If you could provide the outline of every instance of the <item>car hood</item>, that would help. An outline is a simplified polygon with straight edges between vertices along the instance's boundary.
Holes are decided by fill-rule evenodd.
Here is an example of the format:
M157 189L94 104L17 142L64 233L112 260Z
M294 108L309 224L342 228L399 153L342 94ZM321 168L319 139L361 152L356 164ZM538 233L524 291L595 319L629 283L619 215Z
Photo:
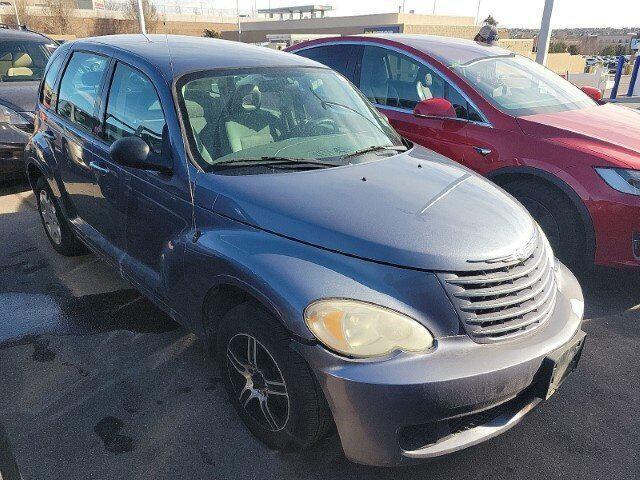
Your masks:
M39 85L39 81L26 81L24 82L10 82L0 83L0 102L14 110L20 112L24 112L33 113L35 109Z
M196 190L196 202L204 207L231 218L271 232L315 246L364 259L405 267L432 270L472 270L475 262L509 255L530 241L536 226L524 208L505 192L486 180L448 159L421 147L416 147L407 152L364 164L292 173L234 176L203 174Z
M616 105L608 104L586 108L551 114L539 114L521 117L517 120L525 134L542 138L589 153L593 153L629 168L640 168L640 112L632 109Z

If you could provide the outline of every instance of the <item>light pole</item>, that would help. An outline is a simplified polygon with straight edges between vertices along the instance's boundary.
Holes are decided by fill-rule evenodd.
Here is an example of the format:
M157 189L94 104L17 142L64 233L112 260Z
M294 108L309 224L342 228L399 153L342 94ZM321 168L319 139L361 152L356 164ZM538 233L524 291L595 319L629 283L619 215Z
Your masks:
M546 63L551 33L551 26L550 26L553 8L554 0L545 0L541 26L537 42L536 62L542 65Z
M140 28L142 35L146 35L147 31L146 30L146 26L143 8L143 0L137 0L138 10L138 15Z
M18 26L22 25L21 24L20 20L19 15L17 4L17 0L14 0L13 3L16 20Z
M479 24L479 20L481 4L481 0L478 0L478 3L476 17L476 25Z
M237 20L238 18L238 41L241 42L242 35L241 26L241 18L244 18L249 16L250 15L242 14L242 15L238 13Z
M435 15L436 11L436 6L437 0L434 0L433 5L433 10L432 14Z

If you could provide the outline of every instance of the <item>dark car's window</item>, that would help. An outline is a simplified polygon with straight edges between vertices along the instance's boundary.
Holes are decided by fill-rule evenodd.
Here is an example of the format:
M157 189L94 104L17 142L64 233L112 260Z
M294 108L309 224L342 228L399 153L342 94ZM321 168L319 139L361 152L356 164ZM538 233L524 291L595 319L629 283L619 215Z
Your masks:
M162 134L165 123L165 119L157 93L151 81L142 73L119 62L116 68L110 89L107 106L105 124L105 136L109 143L126 136L138 136L146 141L154 152L160 153L162 148Z
M356 45L346 44L340 44L336 45L326 45L305 49L295 53L299 55L321 63L338 72L353 81L353 66L360 49L362 48Z
M330 162L336 166L363 160L363 157L343 158L363 149L391 147L390 152L404 147L400 139L387 122L350 83L330 69L298 67L231 70L226 72L202 72L184 77L179 84L180 101L192 151L205 170L213 170L217 164L241 163L265 157L318 160Z
M100 94L100 89L108 61L106 57L90 53L76 52L70 59L60 84L59 96L57 110L60 115L88 131L94 132L99 123L95 115L96 101Z
M0 41L0 82L34 81L38 81L42 79L47 63L55 47L54 43L48 42L44 41L27 40L11 41Z
M458 117L475 121L481 121L482 117L468 102L463 95L438 73L428 66L410 57L388 49L374 46L366 46L363 55L360 78L360 89L371 101L379 105L395 107L412 110L419 101L434 98L445 98L453 104Z
M55 106L57 93L54 89L55 81L62 66L64 61L65 55L57 55L52 61L46 74L43 82L40 100L43 105L48 108Z

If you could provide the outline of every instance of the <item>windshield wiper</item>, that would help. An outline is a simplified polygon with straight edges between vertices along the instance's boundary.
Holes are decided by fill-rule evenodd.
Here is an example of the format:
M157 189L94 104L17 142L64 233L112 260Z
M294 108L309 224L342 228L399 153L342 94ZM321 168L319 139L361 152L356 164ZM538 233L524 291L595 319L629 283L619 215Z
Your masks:
M318 161L318 160L303 158L286 157L272 156L261 156L263 157L252 158L230 159L214 162L210 167L224 166L239 167L252 165L294 165L324 167L331 167L342 166L340 164Z
M403 152L407 150L407 147L402 145L389 145L385 146L380 145L374 146L367 147L345 155L340 158L343 160L364 154L371 152L386 150L390 150L398 152Z

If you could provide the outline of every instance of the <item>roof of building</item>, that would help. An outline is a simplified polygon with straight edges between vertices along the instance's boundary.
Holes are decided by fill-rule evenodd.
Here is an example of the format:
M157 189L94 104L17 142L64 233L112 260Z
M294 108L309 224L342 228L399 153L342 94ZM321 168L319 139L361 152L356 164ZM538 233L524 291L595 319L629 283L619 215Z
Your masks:
M311 5L293 6L272 8L260 9L259 8L258 13L274 14L299 13L306 13L315 12L330 11L334 8L329 5L320 5L315 4Z
M136 35L114 35L81 39L69 43L85 48L91 45L99 45L119 51L135 57L139 61L155 66L169 79L178 77L186 73L201 70L224 68L309 66L323 66L318 63L295 55L262 47L236 42L202 37L171 35Z

